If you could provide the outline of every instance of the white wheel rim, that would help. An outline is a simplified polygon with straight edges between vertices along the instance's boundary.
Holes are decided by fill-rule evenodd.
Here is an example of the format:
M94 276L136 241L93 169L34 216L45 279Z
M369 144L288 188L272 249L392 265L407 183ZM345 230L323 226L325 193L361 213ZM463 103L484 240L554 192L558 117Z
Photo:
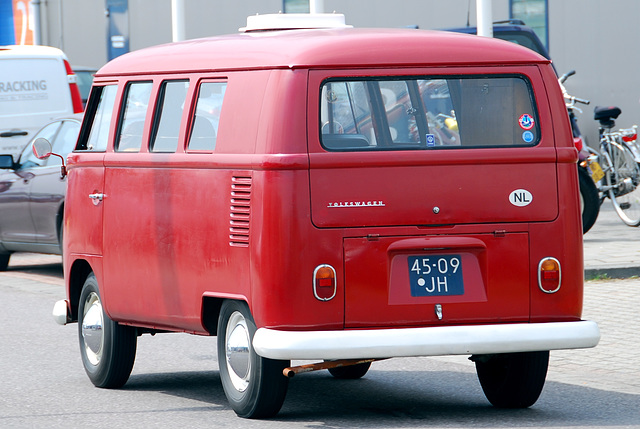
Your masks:
M231 315L227 324L225 343L225 354L227 370L230 380L234 387L238 392L244 392L247 388L250 382L251 367L249 330L248 330L245 317L241 313L236 311Z
M82 334L85 354L90 363L95 366L99 364L102 357L104 343L103 320L103 312L99 297L95 292L91 292L85 302L82 323Z
M611 189L610 195L617 213L626 224L635 226L640 218L640 192L637 188L637 184L640 178L638 177L640 173L632 153L623 147L612 146L612 165L616 168L615 181L619 189ZM623 193L616 196L617 191Z

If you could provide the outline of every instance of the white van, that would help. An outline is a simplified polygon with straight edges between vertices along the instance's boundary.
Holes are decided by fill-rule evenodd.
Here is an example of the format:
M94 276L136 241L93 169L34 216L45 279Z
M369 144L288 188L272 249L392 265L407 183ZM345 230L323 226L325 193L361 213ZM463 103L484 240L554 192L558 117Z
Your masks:
M0 46L0 154L12 154L15 160L24 147L41 127L55 118L83 111L82 103L75 76L64 53L56 48L44 46Z

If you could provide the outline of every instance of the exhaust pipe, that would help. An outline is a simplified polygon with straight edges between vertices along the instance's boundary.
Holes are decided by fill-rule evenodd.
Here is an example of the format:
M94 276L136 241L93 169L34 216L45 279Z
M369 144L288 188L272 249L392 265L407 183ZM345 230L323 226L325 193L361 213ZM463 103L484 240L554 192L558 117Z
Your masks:
M293 377L297 374L340 367L349 366L383 360L386 359L346 359L342 360L335 360L312 364L308 364L285 368L283 371L283 375L289 378Z

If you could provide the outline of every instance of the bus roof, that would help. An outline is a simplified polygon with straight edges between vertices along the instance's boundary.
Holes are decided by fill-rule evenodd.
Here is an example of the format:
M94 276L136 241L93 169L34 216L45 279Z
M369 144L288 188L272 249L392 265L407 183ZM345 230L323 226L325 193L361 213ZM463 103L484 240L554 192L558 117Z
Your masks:
M95 77L140 74L174 73L200 71L220 71L289 68L379 67L420 66L499 65L526 63L548 63L548 60L530 50L508 42L478 36L436 31L407 29L363 29L341 28L335 29L288 30L252 32L190 40L146 48L118 57L99 70Z

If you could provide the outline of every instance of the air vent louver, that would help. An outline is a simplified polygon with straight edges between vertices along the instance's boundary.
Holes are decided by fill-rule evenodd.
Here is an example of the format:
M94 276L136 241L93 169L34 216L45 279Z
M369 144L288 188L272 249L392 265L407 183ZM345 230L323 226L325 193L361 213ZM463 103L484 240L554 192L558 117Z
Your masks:
M230 246L237 247L249 247L250 213L252 178L244 176L233 176L231 186L230 223Z

